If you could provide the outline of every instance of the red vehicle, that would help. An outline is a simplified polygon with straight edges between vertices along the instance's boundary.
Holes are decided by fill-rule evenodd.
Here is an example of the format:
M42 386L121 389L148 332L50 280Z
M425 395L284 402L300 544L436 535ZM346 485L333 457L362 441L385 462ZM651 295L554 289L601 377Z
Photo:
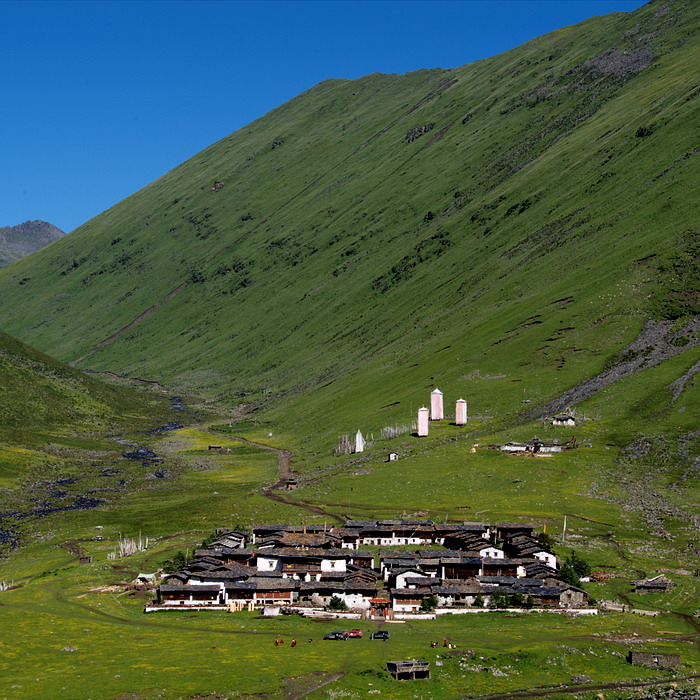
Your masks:
M352 629L345 634L349 638L362 638L362 631L359 629Z

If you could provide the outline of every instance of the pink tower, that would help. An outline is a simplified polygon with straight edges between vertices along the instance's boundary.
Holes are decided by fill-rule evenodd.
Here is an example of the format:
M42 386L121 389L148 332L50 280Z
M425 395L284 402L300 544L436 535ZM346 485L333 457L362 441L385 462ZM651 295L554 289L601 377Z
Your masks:
M428 436L429 426L429 415L428 408L424 407L418 409L417 430L419 438L420 437Z
M434 421L444 419L443 396L442 392L436 388L431 394L431 412L430 418Z
M466 400L460 398L456 403L455 421L456 425L466 425L467 421L467 404Z

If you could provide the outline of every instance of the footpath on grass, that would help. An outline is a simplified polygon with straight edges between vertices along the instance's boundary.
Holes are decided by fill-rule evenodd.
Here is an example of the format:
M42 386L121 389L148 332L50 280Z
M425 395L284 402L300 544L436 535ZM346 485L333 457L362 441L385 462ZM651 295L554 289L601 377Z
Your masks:
M288 482L297 477L291 466L292 453L288 450L249 440L241 436L225 433L227 438L264 450L275 452L278 456L278 481L261 491L261 495L271 500L298 508L317 515L322 515L332 519L341 524L345 522L345 518L340 515L326 510L322 508L296 499L282 492L287 486ZM223 432L209 425L207 430L218 435Z

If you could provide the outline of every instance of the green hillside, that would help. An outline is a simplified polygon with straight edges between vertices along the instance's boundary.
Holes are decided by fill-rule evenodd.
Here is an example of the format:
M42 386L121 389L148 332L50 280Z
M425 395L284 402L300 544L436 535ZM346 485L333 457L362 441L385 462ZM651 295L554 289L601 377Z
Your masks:
M169 403L158 394L121 386L110 385L63 364L0 332L0 560L9 552L4 545L33 540L41 530L33 519L24 521L29 514L53 508L62 510L77 499L86 497L86 482L97 477L97 482L109 459L120 454L124 449L111 436L162 422L169 413ZM14 535L9 539L2 536L7 526ZM92 483L91 486L102 487L104 483Z
M2 402L0 406L0 439L17 444L24 442L37 433L47 434L80 426L95 430L109 426L114 421L130 415L135 419L142 419L163 402L142 392L110 385L67 366L3 333L0 333L0 385L2 389Z
M602 368L613 352L630 342L648 316L673 318L697 311L696 279L698 95L696 77L698 7L696 3L680 1L595 19L553 33L497 57L455 69L326 81L206 150L40 254L0 274L0 293L15 302L2 308L0 320L9 332L78 366L135 374L210 393L227 402L282 402L302 393L330 420L339 396L347 403L378 374L391 392L436 381L453 383L476 368L491 374L521 372L520 397L552 396Z

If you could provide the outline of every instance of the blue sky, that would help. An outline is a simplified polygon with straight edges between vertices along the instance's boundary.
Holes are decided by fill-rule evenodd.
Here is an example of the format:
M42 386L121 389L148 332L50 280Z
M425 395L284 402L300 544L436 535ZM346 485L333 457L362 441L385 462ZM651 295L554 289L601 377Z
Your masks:
M643 4L643 0L391 1L233 2L50 1L44 2L0 0L0 83L3 98L0 113L0 225L13 225L29 219L46 219L68 232L221 138L326 78L356 78L372 72L402 73L421 68L454 67L501 52L554 29L613 11L632 11Z

